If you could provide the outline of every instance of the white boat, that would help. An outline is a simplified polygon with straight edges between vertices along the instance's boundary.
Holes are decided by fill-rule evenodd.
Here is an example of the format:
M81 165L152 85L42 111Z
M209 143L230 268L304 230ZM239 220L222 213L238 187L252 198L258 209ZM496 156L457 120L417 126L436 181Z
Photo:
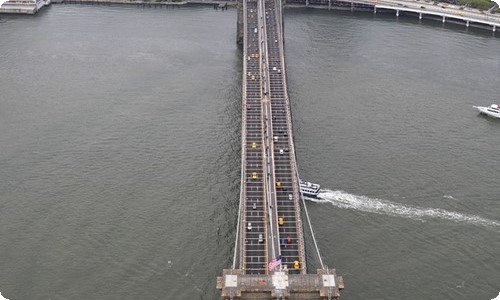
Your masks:
M473 106L473 108L475 108L482 114L483 114L496 118L500 118L500 108L498 104L493 104L488 107L478 106Z
M315 197L319 194L320 190L320 185L318 184L313 183L305 181L300 180L300 190L303 195L311 197Z

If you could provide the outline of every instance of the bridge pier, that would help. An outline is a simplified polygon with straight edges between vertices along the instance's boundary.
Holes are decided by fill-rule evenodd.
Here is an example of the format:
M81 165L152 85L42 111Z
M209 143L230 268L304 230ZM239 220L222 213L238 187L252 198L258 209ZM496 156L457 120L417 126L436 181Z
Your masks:
M422 13L419 13L419 20L423 19L422 18Z
M399 17L399 10L396 10L396 16Z
M469 25L469 20L467 20L466 22L466 26L468 29Z
M264 299L296 299L311 300L330 299L332 300L340 298L340 292L344 287L343 278L336 275L335 269L318 269L316 274L288 274L288 270L277 271L267 275L252 275L246 274L242 269L223 269L223 276L217 278L217 289L221 290L221 299L225 300Z
M496 25L493 25L493 30L492 28L493 32L496 32Z
M442 21L442 23L445 23L446 18L443 14Z

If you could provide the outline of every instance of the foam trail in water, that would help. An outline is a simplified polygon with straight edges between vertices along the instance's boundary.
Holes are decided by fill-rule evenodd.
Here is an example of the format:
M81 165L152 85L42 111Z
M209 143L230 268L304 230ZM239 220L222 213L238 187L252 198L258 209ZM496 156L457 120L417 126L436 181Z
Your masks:
M369 197L353 195L342 191L335 191L322 189L318 196L320 199L307 198L309 200L320 203L330 203L337 207L348 209L352 209L360 211L374 213L405 217L420 220L431 218L435 218L448 220L485 226L500 226L500 222L498 221L487 219L472 215L468 215L436 208L422 208L409 206L385 200L369 198Z

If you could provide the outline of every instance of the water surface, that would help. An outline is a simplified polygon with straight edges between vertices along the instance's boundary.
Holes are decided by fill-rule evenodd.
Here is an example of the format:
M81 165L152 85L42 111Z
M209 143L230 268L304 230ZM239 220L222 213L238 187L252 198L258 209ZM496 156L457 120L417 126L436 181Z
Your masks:
M232 261L240 181L241 54L235 43L236 12L200 8L162 9L123 7L53 5L33 17L3 16L0 23L0 248L0 292L9 299L216 299L215 279ZM500 70L500 40L487 32L461 29L439 23L367 14L334 13L312 10L287 10L285 14L286 62L300 176L324 186L323 200L308 204L324 262L344 276L346 288L341 299L492 299L499 291L500 186L500 123L477 115L471 105L498 102ZM317 259L308 252L310 269L317 267Z

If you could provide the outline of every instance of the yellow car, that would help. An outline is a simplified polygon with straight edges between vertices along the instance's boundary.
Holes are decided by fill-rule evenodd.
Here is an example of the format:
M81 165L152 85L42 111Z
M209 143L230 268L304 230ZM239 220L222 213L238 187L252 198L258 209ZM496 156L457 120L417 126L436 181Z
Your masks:
M252 179L257 179L257 174L258 173L254 172L252 174Z
M295 260L294 263L294 269L300 269L300 264L298 260Z
M279 217L278 220L278 224L280 225L284 225L284 218L283 217Z
M252 148L254 148L254 150L257 146L256 142L253 142L252 144Z

